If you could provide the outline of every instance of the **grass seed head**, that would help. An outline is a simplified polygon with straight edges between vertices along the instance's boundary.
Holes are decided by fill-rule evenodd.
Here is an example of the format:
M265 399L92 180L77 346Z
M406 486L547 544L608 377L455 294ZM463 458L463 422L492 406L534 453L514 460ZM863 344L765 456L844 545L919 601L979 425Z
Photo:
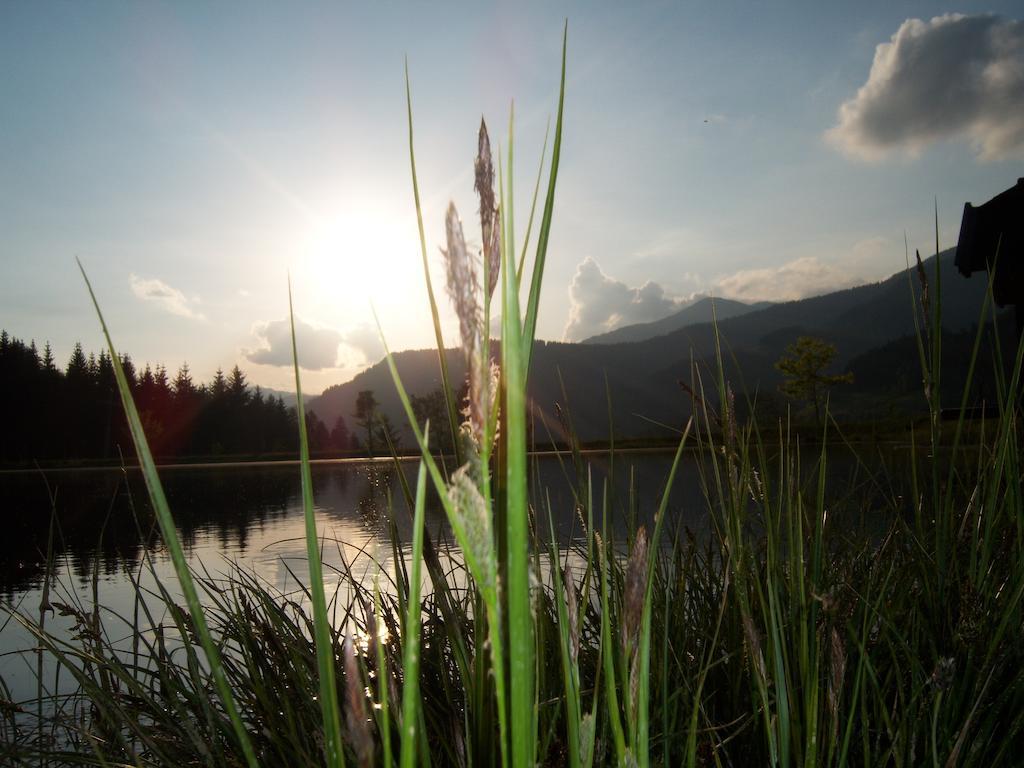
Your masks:
M497 283L500 266L500 217L495 203L494 184L494 171L489 138L485 122L482 117L478 139L478 153L475 163L475 180L474 187L480 199L480 217L484 259L487 266L488 277L487 296L492 295Z
M577 598L573 574L567 564L563 571L563 580L565 588L565 597L567 604L568 627L570 642L570 656L574 665L578 663L580 644L580 635Z
M827 703L832 725L833 733L837 735L839 726L839 709L846 666L847 656L844 643L837 629L833 627L830 634L830 675L827 693Z
M750 616L744 615L742 618L743 630L747 642L752 664L759 678L763 683L768 681L767 669L763 654L759 633Z
M453 475L449 484L448 493L455 513L459 518L466 533L466 544L476 564L476 569L473 575L482 591L495 590L497 585L497 574L490 512L484 499L472 478L470 472L470 465L466 464L458 469Z
M639 526L627 563L625 576L622 639L624 649L634 647L639 632L647 586L647 558L648 544L645 526Z
M468 420L464 427L477 451L482 446L487 427L488 415L495 406L495 396L498 390L497 383L497 367L493 360L484 362L481 354L482 350L478 347L475 354L468 360L468 384L466 413Z
M956 659L953 657L941 657L936 663L936 665L931 676L931 682L938 690L942 691L948 689L952 684L955 678L956 668Z
M350 740L361 768L368 768L374 764L374 739L370 728L366 706L366 694L355 653L355 646L351 636L347 635L344 642L344 658L346 697L347 701L346 718Z
M921 286L920 300L922 309L924 315L925 327L927 330L930 313L929 287L927 274L921 258L919 250L915 250L917 275Z
M460 334L464 353L468 360L472 358L479 344L480 308L477 300L478 288L478 278L475 262L467 248L460 219L454 203L450 203L446 215L446 227L447 249L443 250L446 265L447 289L459 320Z
M478 296L479 290L477 270L474 256L467 249L460 220L454 204L450 204L446 218L447 249L443 251L446 263L447 289L458 318L463 351L467 364L468 387L467 408L468 424L462 426L478 449L481 444L497 390L497 373L493 362L486 358L481 304ZM492 272L489 277L493 279L496 272Z

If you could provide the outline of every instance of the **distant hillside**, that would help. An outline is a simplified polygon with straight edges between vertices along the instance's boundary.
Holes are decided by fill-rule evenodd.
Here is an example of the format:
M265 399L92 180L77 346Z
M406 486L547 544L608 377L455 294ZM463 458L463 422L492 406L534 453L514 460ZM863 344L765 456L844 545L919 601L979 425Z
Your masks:
M621 327L609 332L593 336L583 340L582 344L610 344L642 341L667 334L693 324L710 322L715 318L721 321L769 306L769 302L750 304L722 298L702 297L669 316L653 322L634 324Z
M910 335L886 343L850 360L848 368L855 378L856 386L851 388L849 395L858 408L880 414L890 412L894 406L913 398L920 400L924 388L916 336ZM983 334L970 384L969 404L984 402L992 405L998 402L1001 382L1009 381L1015 359L1017 338L1014 315L1010 312L1001 312L997 319L998 327L994 334L990 326ZM942 336L941 348L940 407L959 408L977 338L977 326L957 331L945 331ZM837 401L845 403L848 393L841 393ZM999 356L994 354L996 338L999 343Z
M297 394L293 391L280 390L272 388L260 387L264 396L272 396L281 398L287 408L294 408L297 403ZM316 397L304 394L304 399L307 405Z
M606 390L611 394L615 436L641 437L667 433L652 422L680 425L689 413L689 402L677 381L691 381L691 361L697 365L708 385L714 368L715 336L712 323L696 323L658 337L630 343L602 344L571 344L541 341L536 343L529 387L538 441L560 432L555 405L569 412L582 440L604 439L610 434ZM844 371L853 358L914 333L913 311L919 311L919 284L916 270L902 271L884 281L807 299L782 303L718 320L727 375L736 393L761 393L760 400L778 402L776 391L780 378L773 366L788 345L801 335L815 335L837 345L836 371ZM347 383L330 388L311 406L328 425L341 413L351 422L356 394L370 388L395 424L406 424L385 364L379 363ZM986 285L983 274L966 280L953 271L952 249L941 254L944 328L953 333L969 328L978 320ZM436 352L432 349L397 353L396 364L409 392L424 395L440 385ZM460 353L450 350L447 355L454 377L465 375ZM934 256L925 263L933 301L937 289Z
M381 361L355 376L351 381L325 389L320 396L310 401L309 406L326 424L333 425L339 415L343 415L351 431L355 431L355 402L360 391L372 390L383 410L396 426L407 424L385 361ZM414 395L425 395L442 386L436 349L410 350L394 353L396 364L407 390ZM461 382L465 376L465 365L460 351L448 350L447 355L450 374L455 382Z

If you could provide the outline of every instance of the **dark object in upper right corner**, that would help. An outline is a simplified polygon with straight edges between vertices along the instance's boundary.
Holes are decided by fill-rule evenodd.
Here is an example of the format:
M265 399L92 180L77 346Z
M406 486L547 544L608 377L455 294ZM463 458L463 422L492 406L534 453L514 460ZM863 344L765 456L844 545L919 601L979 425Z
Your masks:
M979 206L965 203L955 260L955 264L961 274L968 278L974 271L989 271L995 265L995 273L992 277L993 297L997 306L1018 305L1018 322L1024 300L1024 178L1020 178L1014 186Z

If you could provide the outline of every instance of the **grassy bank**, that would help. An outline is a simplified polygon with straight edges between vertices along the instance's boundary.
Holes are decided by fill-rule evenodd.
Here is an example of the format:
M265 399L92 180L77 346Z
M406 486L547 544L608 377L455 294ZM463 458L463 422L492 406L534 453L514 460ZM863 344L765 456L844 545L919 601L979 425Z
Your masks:
M737 416L738 404L722 371L691 371L695 417L683 426L658 509L638 510L634 488L597 488L566 416L581 535L569 549L556 547L545 489L537 486L528 455L525 394L557 181L565 75L544 196L539 173L520 249L514 216L512 120L504 153L494 160L482 125L476 167L483 254L469 253L455 207L447 215L447 291L456 309L469 380L467 403L456 403L443 354L438 358L448 398L447 424L418 424L393 365L392 371L421 455L416 483L391 505L392 520L410 514L414 539L404 543L391 525L396 574L369 581L343 570L339 592L325 595L297 364L296 373L309 583L293 593L281 594L239 568L222 580L189 568L121 368L118 379L150 498L180 584L137 590L132 616L116 616L97 605L52 603L46 587L37 613L12 611L39 643L31 652L57 671L40 678L37 702L0 702L0 760L6 764L183 765L615 765L620 766L1015 765L1024 751L1024 502L1020 470L1020 350L1002 392L1000 413L981 430L940 418L938 393L940 285L922 317L920 356L930 417L897 472L865 465L871 485L864 512L887 522L885 531L861 532L835 519L851 503L828 489L830 451L850 448L832 424L809 446L780 419L768 428ZM696 450L709 532L700 538L667 526L669 490L686 449ZM423 528L429 490L444 511L456 545L434 541ZM455 461L442 465L428 450L438 430L449 430L459 450ZM444 347L420 219L423 264L439 350ZM59 638L44 626L51 609L70 616L76 630ZM496 361L489 347L492 305L501 312L502 344ZM608 523L614 513L632 522L625 537L615 538ZM58 675L75 679L75 693L53 697ZM410 150L416 209L420 217L410 100Z

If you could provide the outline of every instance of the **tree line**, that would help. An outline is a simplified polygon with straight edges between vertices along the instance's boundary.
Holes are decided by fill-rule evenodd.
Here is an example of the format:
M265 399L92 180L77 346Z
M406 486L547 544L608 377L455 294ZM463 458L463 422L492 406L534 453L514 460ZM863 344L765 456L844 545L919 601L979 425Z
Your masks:
M93 459L109 461L118 460L122 452L132 455L131 440L116 384L113 362L107 352L86 355L80 344L76 344L66 365L58 366L48 342L40 353L33 341L28 344L1 331L0 336L0 408L4 409L0 437L0 463ZM186 362L172 379L163 365L146 366L139 372L128 354L120 356L121 362L153 452L159 458L254 456L298 453L297 410L286 406L282 398L250 386L242 370L236 365L226 376L220 368L210 383L196 383ZM311 452L319 454L342 453L360 449L360 443L340 416L330 429L310 410L306 417Z

